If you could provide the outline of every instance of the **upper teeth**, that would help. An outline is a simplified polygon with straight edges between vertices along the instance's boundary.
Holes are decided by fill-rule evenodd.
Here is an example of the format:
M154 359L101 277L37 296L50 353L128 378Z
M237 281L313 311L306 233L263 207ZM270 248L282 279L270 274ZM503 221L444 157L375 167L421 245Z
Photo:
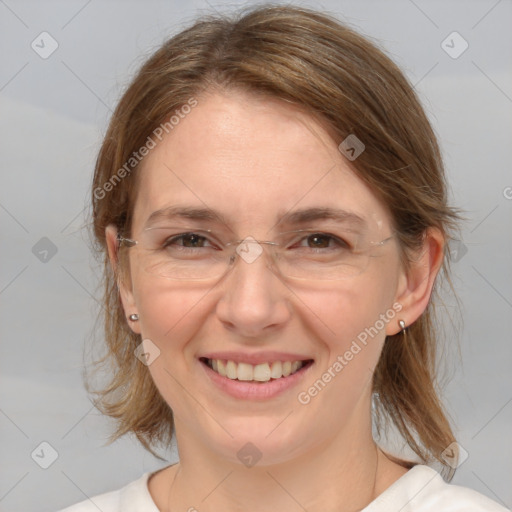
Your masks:
M223 376L234 380L267 382L271 379L286 377L300 369L306 363L303 361L284 361L286 362L277 361L270 363L265 363L254 365L246 363L237 363L230 360L208 359L208 365L216 372Z

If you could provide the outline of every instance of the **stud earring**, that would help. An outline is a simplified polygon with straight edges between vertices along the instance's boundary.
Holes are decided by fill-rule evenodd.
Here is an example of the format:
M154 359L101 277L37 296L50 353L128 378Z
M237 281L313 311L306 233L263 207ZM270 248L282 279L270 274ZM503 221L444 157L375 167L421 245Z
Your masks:
M134 322L139 320L139 315L137 314L130 314L129 316L129 320Z
M398 322L399 326L403 332L406 328L406 325L404 320L399 320Z

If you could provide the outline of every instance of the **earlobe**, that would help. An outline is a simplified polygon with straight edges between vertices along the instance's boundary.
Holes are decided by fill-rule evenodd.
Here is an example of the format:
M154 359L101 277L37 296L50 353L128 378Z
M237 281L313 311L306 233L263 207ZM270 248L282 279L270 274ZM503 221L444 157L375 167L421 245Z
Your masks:
M428 228L424 234L422 246L409 262L409 268L403 270L397 290L396 302L401 304L400 318L404 321L405 325L409 326L416 321L427 308L434 286L435 280L443 263L445 239L441 231L436 228ZM397 334L402 328L398 325L389 324L385 334L390 335Z
M131 279L129 279L129 269L121 269L119 258L119 244L117 240L117 227L111 224L106 228L105 233L107 248L111 267L115 276L123 309L129 325L133 332L140 334L140 328L136 320L134 320L135 316L138 318L137 309L131 285Z

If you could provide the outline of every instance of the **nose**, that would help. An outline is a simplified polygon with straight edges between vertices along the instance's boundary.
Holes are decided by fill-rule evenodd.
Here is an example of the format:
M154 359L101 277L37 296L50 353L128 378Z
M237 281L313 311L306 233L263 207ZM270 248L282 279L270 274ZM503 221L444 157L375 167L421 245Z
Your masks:
M288 323L291 317L291 310L288 298L291 293L283 281L282 277L277 274L270 268L271 256L264 249L265 245L255 242L245 246L240 243L232 267L219 284L222 290L222 295L217 304L216 312L219 319L225 327L243 337L252 338L265 335L282 328Z

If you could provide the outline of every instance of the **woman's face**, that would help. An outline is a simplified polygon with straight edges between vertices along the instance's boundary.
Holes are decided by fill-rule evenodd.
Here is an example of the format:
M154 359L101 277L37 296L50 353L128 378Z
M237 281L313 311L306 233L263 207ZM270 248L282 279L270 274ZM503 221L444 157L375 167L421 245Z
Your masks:
M158 389L174 413L178 442L191 442L239 464L243 455L262 456L260 464L284 462L347 435L369 435L371 380L386 334L397 333L400 305L396 303L404 283L397 245L394 239L376 248L362 273L341 279L290 279L270 269L270 245L252 243L244 247L256 257L243 259L243 251L223 278L194 281L171 279L151 270L151 253L139 247L130 248L130 278L122 294L127 315L136 311L141 319L131 326L146 340L145 350L153 354L149 370ZM223 95L216 93L198 98L198 103L150 153L143 162L131 234L136 240L157 232L146 227L162 225L211 230L221 241L242 240L249 236L261 241L275 240L283 230L312 229L325 233L339 232L355 234L378 243L392 234L390 215L365 184L351 170L348 162L318 123L283 102L233 92ZM282 375L290 363L278 365L278 361L309 361L298 373L264 382L233 380L219 374L207 365L210 358L242 364L226 363L241 379L264 375L270 370ZM161 213L148 224L150 215L170 207L208 209L224 220L176 217L168 219ZM344 220L313 218L296 225L291 214L304 210L329 208L353 214ZM309 237L293 250L328 250L332 241ZM197 251L214 249L198 244L189 238L187 247Z

